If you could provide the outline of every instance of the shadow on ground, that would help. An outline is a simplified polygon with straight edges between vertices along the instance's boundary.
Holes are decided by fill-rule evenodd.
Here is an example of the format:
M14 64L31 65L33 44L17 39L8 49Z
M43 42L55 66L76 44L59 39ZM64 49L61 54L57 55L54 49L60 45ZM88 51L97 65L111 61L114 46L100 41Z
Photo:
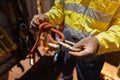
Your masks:
M57 80L58 77L60 73L61 69L61 67L57 65L53 62L53 58L49 57L44 57L42 58L29 70L19 79L15 79L18 80Z

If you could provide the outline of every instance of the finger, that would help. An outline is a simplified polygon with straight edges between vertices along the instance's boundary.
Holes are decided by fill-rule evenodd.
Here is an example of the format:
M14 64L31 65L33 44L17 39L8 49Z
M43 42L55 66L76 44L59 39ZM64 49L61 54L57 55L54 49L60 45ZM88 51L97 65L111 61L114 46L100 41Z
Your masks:
M84 46L83 48L82 46L82 50L78 52L69 51L69 55L70 54L74 56L79 56L80 57L85 55L89 53L90 51L90 49Z
M37 26L41 23L40 22L36 20L32 20L31 23L32 24L36 26Z
M84 51L77 52L69 51L69 54L77 57L80 57L84 55L84 53L83 55Z
M71 51L68 53L74 56L76 56L77 59L87 59L88 60L92 58L94 54L91 54L88 50L84 50L79 52L73 52Z
M36 24L32 21L30 25L30 28L35 28L36 26Z
M35 15L31 21L31 24L39 25L40 22L38 21L40 20L38 15Z
M38 17L34 18L32 19L34 20L32 20L34 24L39 25L40 23L40 18Z
M33 20L30 25L30 29L32 29L34 31L38 31L38 24L36 24Z

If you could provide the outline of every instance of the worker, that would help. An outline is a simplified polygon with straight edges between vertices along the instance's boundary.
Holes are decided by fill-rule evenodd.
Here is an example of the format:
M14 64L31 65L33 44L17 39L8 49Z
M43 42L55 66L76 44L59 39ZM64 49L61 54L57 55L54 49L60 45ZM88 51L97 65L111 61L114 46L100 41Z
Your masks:
M33 30L38 29L38 25L41 23L36 19L40 19L44 21L47 21L55 26L64 23L64 27L63 34L65 35L65 39L71 41L75 43L73 47L82 49L80 50L82 51L71 51L68 49L63 48L62 51L63 52L65 53L64 62L64 67L62 71L64 76L63 77L64 79L62 80L72 80L72 76L73 68L76 67L77 71L78 80L98 80L100 76L100 72L102 68L104 62L103 55L104 54L120 50L120 0L55 0L55 3L53 7L47 12L43 14L36 14L31 21L31 27L29 28L35 29Z

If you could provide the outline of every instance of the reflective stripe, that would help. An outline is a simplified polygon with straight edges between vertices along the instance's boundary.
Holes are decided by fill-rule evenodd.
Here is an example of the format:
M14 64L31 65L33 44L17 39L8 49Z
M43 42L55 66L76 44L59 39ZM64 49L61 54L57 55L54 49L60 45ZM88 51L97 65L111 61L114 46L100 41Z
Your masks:
M82 31L82 30L73 29L72 26L68 25L70 24L64 23L65 27L64 30L65 30L69 31L72 37L76 39L81 40L83 38L85 38L89 36L92 36L90 33Z
M60 0L60 1L64 6L64 0Z
M65 5L65 10L69 10L72 11L83 14L92 18L106 23L110 22L111 18L112 20L113 15L108 14L97 11L85 6L79 4L73 3L68 3L66 4Z

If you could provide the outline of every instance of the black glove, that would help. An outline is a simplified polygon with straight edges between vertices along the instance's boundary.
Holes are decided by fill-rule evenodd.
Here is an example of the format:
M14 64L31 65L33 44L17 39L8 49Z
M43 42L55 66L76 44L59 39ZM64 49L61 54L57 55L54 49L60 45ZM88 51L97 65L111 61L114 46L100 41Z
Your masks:
M99 46L98 40L94 37L88 37L86 38L85 38L75 44L73 47L83 49L79 52L77 52L69 51L69 55L70 54L77 57L79 59L90 59L97 53Z

